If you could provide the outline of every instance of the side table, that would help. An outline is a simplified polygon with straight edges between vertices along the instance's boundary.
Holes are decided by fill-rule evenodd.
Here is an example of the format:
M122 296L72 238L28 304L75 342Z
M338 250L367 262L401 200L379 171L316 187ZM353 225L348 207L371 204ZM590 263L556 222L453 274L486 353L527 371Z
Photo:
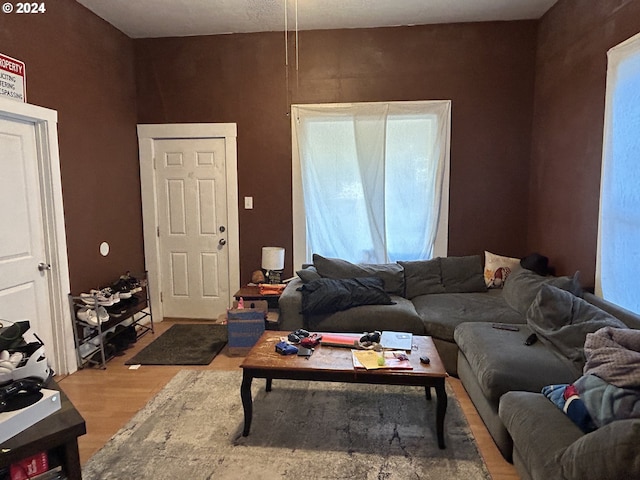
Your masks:
M238 301L242 298L245 303L245 307L248 307L247 302L256 301L266 301L269 309L267 320L267 329L272 330L277 330L279 323L278 319L279 315L279 308L278 301L280 297L280 294L261 294L260 289L258 285L244 285L234 294L234 298Z
M81 480L82 478L78 446L78 437L86 433L85 421L68 398L55 382L51 381L47 388L60 391L61 401L61 408L55 412L9 439L0 445L0 468L36 454L43 451L56 455L62 463L63 471L69 480Z

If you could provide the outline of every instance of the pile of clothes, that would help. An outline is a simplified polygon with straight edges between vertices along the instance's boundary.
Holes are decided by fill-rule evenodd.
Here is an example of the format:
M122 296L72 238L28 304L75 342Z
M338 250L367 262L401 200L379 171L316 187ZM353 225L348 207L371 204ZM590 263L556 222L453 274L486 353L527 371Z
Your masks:
M586 361L582 376L571 385L550 385L543 388L542 393L564 412L586 433L620 419L640 418L640 330L622 328L604 327L586 336L584 351Z

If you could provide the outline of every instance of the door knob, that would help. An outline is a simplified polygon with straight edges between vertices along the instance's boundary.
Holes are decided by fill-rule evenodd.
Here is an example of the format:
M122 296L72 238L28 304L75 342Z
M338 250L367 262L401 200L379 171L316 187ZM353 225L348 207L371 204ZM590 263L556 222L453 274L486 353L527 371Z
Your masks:
M219 245L222 246L224 246L226 244L226 240L223 238L222 237L219 241Z
M40 262L38 265L38 270L42 272L42 271L51 270L51 265L43 262Z

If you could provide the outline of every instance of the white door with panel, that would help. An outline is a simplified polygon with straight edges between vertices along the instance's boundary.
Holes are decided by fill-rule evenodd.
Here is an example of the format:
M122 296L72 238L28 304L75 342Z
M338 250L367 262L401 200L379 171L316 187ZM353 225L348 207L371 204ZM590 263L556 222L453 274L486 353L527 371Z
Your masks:
M29 320L32 332L36 333L46 346L53 348L53 329L50 304L48 275L51 268L46 259L46 255L41 191L39 179L38 156L35 129L33 124L2 118L0 122L0 320Z
M227 195L225 165L225 138L210 138L184 139L155 139L154 144L155 175L157 198L157 213L159 257L163 311L165 317L214 319L229 306L229 275Z

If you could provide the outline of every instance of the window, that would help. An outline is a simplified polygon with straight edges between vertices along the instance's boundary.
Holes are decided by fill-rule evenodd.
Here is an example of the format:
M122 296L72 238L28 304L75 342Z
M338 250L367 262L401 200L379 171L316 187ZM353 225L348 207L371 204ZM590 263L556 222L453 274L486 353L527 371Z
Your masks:
M601 183L597 265L596 274L596 292L604 298L636 313L640 313L640 275L638 271L640 264L640 171L640 34L613 48L608 53L608 60L602 172Z
M448 202L450 101L425 101L420 102L302 105L292 105L294 248L294 264L296 268L310 260L313 252L354 262L377 263L424 259L446 255Z

